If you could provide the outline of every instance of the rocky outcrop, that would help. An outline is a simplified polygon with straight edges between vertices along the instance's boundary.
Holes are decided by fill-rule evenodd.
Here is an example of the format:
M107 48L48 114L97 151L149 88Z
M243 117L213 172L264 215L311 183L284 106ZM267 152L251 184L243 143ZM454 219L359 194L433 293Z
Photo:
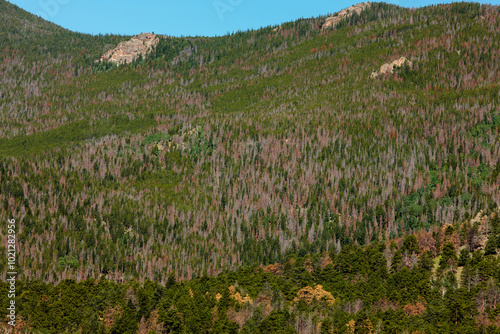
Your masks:
M323 289L322 285L316 285L314 288L307 286L299 290L296 297L294 298L294 302L297 303L302 299L310 305L314 299L319 301L324 300L330 305L334 305L335 299L331 293Z
M133 37L128 41L123 42L119 43L117 47L108 51L100 57L100 61L107 61L115 63L119 65L133 62L137 58L141 55L144 56L153 50L159 42L159 38L155 35L150 33L143 33Z
M413 63L404 57L399 57L401 58L397 59L390 63L383 64L378 72L373 72L371 75L372 78L375 78L383 74L392 74L394 68L398 68L402 66L406 63L411 67Z
M330 27L334 27L342 20L348 18L354 14L355 13L359 15L362 11L370 7L372 3L368 2L363 2L365 3L360 3L352 6L348 8L342 10L335 15L327 18L325 22L322 27L322 29L325 29Z

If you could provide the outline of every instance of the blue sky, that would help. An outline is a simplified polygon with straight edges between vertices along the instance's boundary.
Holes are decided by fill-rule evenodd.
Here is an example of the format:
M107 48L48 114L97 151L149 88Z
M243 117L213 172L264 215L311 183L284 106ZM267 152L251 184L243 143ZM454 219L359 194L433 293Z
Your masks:
M144 1L126 0L7 0L22 8L70 30L92 34L107 33L133 35L143 32L151 32L175 36L193 36L198 35L207 36L222 35L231 32L278 24L304 17L310 17L324 15L335 12L357 3L352 0L308 0L176 0L148 0ZM386 2L408 7L424 6L437 3L436 1L418 0L396 0ZM500 4L500 0L480 1L481 3Z

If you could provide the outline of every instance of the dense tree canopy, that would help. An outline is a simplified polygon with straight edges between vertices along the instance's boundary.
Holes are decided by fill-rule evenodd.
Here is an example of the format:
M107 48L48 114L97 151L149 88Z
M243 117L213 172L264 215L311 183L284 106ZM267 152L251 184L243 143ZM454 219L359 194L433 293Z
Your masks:
M130 37L107 35L92 36L68 31L0 0L0 220L17 219L20 313L33 329L43 332L131 333L163 330L168 333L249 333L342 332L360 333L418 331L495 333L499 324L497 303L500 220L497 209L500 199L500 69L500 7L461 2L411 9L378 2L332 27L323 30L324 16L218 37L162 37L153 53L122 66L97 61L103 53ZM404 56L410 61L390 73L371 77L383 65ZM330 292L336 301L295 299L300 294ZM0 277L5 280L5 257L0 258ZM239 302L247 295L254 303Z

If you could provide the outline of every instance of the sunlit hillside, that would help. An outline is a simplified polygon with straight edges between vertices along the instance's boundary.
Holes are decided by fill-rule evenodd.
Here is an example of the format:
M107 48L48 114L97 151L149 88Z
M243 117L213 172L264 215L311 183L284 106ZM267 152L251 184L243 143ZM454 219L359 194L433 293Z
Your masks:
M153 51L126 65L100 60L101 56L132 36L94 36L70 32L0 0L0 220L15 219L18 223L18 268L23 283L19 314L40 333L127 333L152 333L279 333L356 333L436 333L467 332L498 333L500 303L497 210L500 199L500 7L461 2L413 9L375 2L345 17L333 14L220 37L173 37L162 35ZM320 297L302 302L297 294L307 286ZM0 278L6 280L6 257L0 257ZM62 309L71 304L85 314ZM460 278L469 259L468 276ZM449 306L466 300L469 306Z

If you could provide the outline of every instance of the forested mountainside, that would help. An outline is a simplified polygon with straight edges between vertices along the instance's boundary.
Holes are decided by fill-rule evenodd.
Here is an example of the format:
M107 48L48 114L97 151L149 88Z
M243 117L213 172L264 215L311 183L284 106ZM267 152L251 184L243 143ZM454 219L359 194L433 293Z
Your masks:
M481 288L499 289L497 270L478 275L473 287L453 283L440 291L437 285L452 280L445 272L440 276L424 262L445 253L452 257L462 248L474 254L493 235L489 252L479 250L474 266L485 261L498 269L497 242L491 222L500 200L500 70L500 7L468 3L458 3L410 9L382 3L371 3L360 11L337 19L320 17L219 37L161 37L153 52L125 66L99 61L102 55L131 36L93 36L70 32L0 0L0 220L15 219L18 223L18 270L25 285L23 305L29 325L57 334L67 323L43 323L44 314L63 312L65 289L82 291L80 303L99 303L99 313L92 313L106 331L123 332L104 320L104 310L129 313L136 324L156 310L159 321L172 327L165 332L197 332L189 328L184 306L150 304L143 311L135 295L148 288L144 295L157 301L190 291L206 301L204 322L221 317L227 331L236 330L227 315L240 309L227 295L229 287L247 273L258 275L257 281L279 286L280 306L257 313L250 331L268 320L283 321L301 333L291 305L300 288L322 286L337 303L310 315L317 331L338 328L358 333L378 331L374 306L375 301L385 300L392 306L383 310L403 319L405 305L427 304L422 312L452 331L458 323L478 330L496 325L496 298L478 314L474 303L462 315L440 320L449 304L430 305L447 302L446 289L473 303ZM401 245L391 246L391 242L413 235L422 237L418 244L431 243L430 254L418 251L406 270L428 285L404 300L385 292L371 300L362 299L369 285L362 285L379 270L364 263L346 274L334 258L343 252L401 252ZM294 278L307 259L316 265L328 253L332 266ZM390 258L380 283L388 289L402 269ZM318 322L337 311L354 324L319 326ZM254 268L278 264L284 267L283 278L272 278ZM343 306L363 300L362 314L353 319ZM81 313L68 321L88 334L96 331L84 326ZM491 217L482 222L485 233L476 242L477 214ZM351 294L335 278L364 286ZM258 288L244 287L252 300L262 293L263 285ZM217 292L226 297L224 306L213 308ZM448 244L440 236L445 224L451 225ZM6 280L6 258L0 258L0 278ZM421 330L407 322L400 329ZM288 291L282 285L294 281ZM98 295L93 302L86 293ZM274 332L264 326L259 332ZM224 330L210 327L215 334ZM319 276L327 268L332 272Z
M18 286L18 308L16 333L67 333L112 334L195 333L276 333L281 334L374 333L473 333L500 334L500 260L497 253L500 242L500 209L490 215L479 214L469 223L444 226L433 234L424 231L384 242L376 241L367 246L348 244L339 251L333 248L328 252L304 255L289 254L283 262L264 266L246 266L211 277L206 275L187 281L178 282L171 273L165 284L147 279L142 283L132 280L126 283L116 283L101 277L77 282L73 279L66 279L55 285L40 281L24 282ZM5 306L8 284L0 281L0 302ZM7 311L2 308L0 314L4 320ZM0 328L7 327L0 322Z

